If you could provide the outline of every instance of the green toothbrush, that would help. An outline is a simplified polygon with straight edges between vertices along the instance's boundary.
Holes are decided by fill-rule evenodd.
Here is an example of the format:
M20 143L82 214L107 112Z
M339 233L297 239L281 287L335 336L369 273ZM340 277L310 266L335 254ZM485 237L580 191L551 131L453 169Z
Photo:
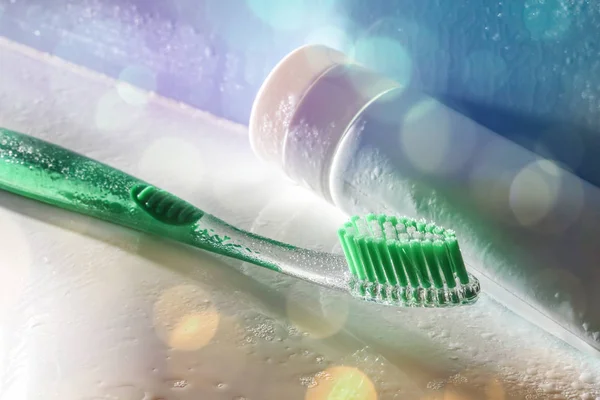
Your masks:
M234 258L331 288L346 291L362 299L390 305L413 307L441 307L468 304L477 300L480 289L478 280L467 272L454 233L431 224L406 218L369 215L364 218L354 217L338 231L345 256L299 248L238 229L171 194L113 168L53 144L19 133L0 128L0 188L27 197L77 212Z

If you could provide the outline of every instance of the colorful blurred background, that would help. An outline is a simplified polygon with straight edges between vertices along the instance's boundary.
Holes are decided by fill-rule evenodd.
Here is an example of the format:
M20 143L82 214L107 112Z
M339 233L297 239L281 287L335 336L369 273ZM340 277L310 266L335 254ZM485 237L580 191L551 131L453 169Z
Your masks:
M456 1L430 0L245 0L8 0L0 3L0 35L83 66L239 123L247 124L254 96L267 74L281 58L294 48L307 43L321 43L345 51L359 61L404 83L418 87L496 132L542 155L556 160L583 178L600 185L600 163L596 155L600 148L600 46L596 40L600 19L600 3L587 0L535 0L513 1L466 0Z

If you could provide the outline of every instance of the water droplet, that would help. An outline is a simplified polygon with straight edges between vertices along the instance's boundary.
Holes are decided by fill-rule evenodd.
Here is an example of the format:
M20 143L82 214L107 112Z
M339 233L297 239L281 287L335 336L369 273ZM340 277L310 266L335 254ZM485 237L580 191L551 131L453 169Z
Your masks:
M173 383L173 388L178 389L182 389L188 386L188 382L185 380L178 380Z
M302 376L299 378L300 382L301 385L308 388L311 388L317 385L317 382L314 376L310 375L306 376Z

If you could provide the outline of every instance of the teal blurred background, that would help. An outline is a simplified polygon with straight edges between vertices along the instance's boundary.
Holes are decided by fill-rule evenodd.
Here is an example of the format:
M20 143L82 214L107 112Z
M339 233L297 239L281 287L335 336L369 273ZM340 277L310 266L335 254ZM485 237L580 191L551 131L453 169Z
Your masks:
M526 0L522 1L462 0L287 0L0 0L0 35L34 48L234 121L247 124L254 95L272 67L291 50L305 43L322 43L346 52L361 62L404 83L421 89L498 133L546 157L554 159L595 185L600 185L600 44L597 39L600 26L600 3L592 0Z

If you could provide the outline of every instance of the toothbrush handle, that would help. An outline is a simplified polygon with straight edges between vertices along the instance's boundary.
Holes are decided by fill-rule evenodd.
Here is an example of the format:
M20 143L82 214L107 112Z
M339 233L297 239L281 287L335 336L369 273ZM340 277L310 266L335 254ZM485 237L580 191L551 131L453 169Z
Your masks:
M0 128L0 188L14 193L59 207L147 232L164 235L174 228L158 221L138 207L131 197L131 189L137 185L145 185L146 183L114 168L61 147L27 135Z
M306 250L240 230L178 198L149 184L111 167L61 147L27 135L0 128L0 188L30 198L62 208L174 240L207 250L328 286L340 288L344 287L340 280L332 280L324 270L326 265L328 272L337 271L333 276L340 276L339 271L346 271L346 265L343 257Z

